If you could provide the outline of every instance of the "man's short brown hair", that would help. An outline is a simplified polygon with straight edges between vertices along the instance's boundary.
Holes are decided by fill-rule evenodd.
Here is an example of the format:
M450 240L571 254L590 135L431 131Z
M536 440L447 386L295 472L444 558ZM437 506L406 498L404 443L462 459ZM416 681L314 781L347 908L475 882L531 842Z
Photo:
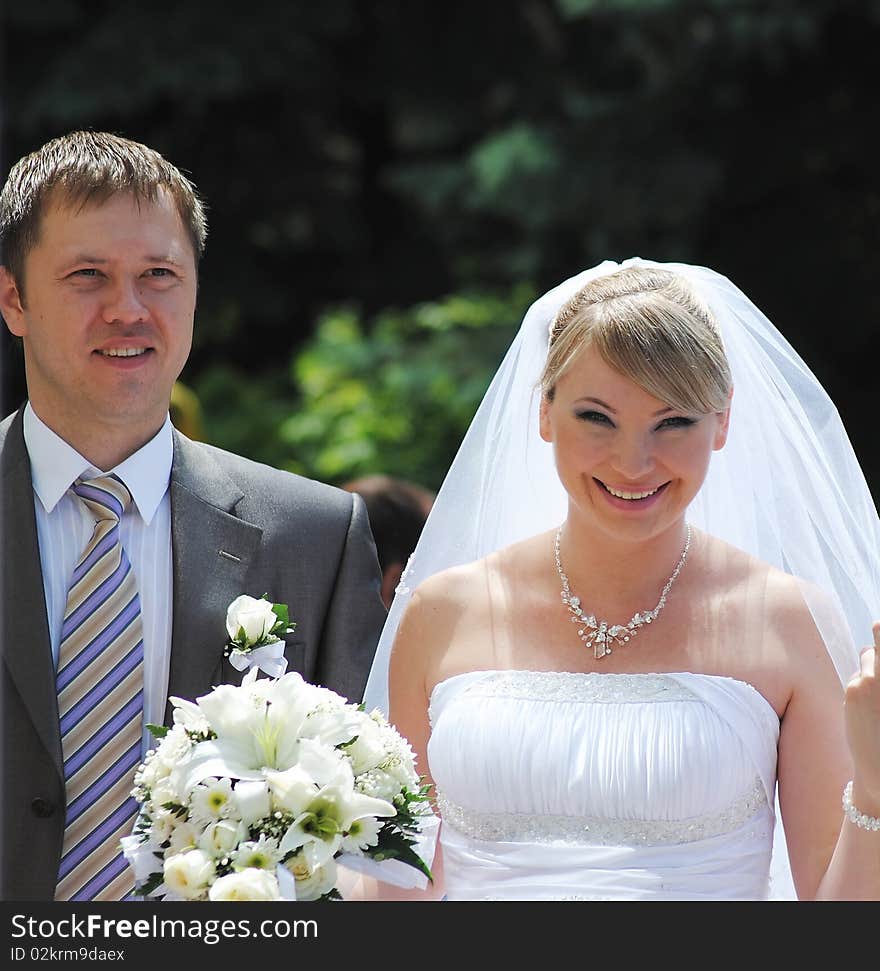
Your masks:
M0 195L0 263L6 267L21 289L24 284L24 263L29 252L38 243L41 220L49 197L56 194L65 203L82 206L92 202L101 202L118 193L130 193L136 200L154 202L162 188L169 193L190 236L197 263L204 250L207 230L204 202L200 200L192 183L159 153L143 144L106 132L77 131L54 139L14 164Z

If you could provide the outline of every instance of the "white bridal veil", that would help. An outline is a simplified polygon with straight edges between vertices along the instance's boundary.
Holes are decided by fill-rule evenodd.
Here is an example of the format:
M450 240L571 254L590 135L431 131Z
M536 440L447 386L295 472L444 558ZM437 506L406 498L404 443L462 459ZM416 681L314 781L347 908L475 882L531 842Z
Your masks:
M858 671L858 650L872 643L871 623L880 619L880 520L863 474L835 406L798 354L759 309L728 279L704 267L631 259L621 264L607 261L564 282L534 302L491 384L451 466L399 586L381 638L366 689L365 704L387 712L387 678L390 647L412 590L436 571L474 560L520 539L556 527L566 516L566 495L556 475L552 448L538 436L539 378L546 355L549 325L562 303L592 279L631 265L659 266L684 276L710 307L719 326L732 371L734 388L729 438L723 450L713 454L708 477L687 513L692 524L801 579L804 595L843 683ZM834 613L846 618L850 636L842 635Z

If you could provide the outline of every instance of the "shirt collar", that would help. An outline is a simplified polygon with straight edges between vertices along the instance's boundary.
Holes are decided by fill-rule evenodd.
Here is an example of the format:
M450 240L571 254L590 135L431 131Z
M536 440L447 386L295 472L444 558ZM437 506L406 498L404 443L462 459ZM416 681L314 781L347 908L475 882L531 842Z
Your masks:
M50 513L77 478L91 478L111 472L116 474L128 488L144 522L149 525L168 488L173 455L172 427L169 415L155 436L129 457L107 472L97 469L42 421L28 402L23 415L23 433L30 461L34 489L45 510Z

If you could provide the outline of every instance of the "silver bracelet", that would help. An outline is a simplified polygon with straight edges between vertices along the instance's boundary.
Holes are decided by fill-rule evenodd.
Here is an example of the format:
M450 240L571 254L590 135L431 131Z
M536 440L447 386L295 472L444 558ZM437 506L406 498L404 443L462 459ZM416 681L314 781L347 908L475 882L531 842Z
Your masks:
M870 816L859 811L852 801L852 794L853 782L851 779L845 786L843 794L843 807L846 817L853 823L860 828L871 831L880 831L880 817L876 817Z

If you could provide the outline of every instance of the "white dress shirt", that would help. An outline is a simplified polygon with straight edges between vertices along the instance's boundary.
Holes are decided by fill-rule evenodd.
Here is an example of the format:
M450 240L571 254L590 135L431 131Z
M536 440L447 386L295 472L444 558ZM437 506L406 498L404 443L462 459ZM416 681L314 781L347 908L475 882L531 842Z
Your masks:
M173 453L172 427L169 417L154 438L110 471L98 470L42 421L28 402L24 411L23 430L31 467L39 548L53 659L57 667L60 636L70 580L76 563L94 531L94 519L70 487L77 478L90 479L113 472L122 480L134 498L122 519L120 529L121 540L137 579L143 621L145 700L143 721L162 725L167 695L171 645L173 589L169 484ZM145 728L144 750L156 744Z

